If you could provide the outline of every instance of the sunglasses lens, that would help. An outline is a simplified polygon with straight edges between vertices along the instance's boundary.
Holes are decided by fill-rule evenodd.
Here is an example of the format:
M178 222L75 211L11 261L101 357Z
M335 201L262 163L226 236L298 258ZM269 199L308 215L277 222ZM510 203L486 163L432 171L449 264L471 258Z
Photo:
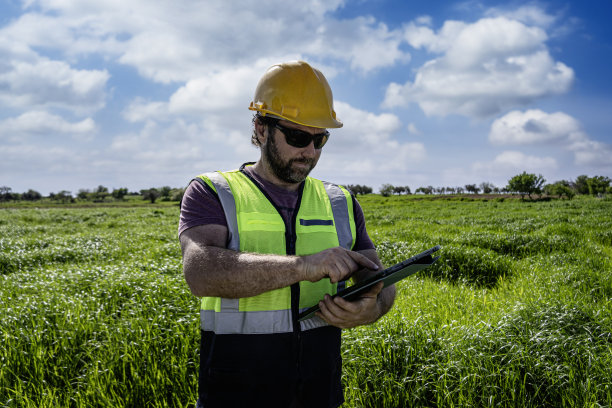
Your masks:
M301 148L307 147L312 141L314 144L315 149L320 149L324 146L327 141L329 137L329 132L326 131L323 133L312 135L306 132L300 130L287 128L277 124L276 126L285 136L286 140L288 144L294 147Z
M307 133L299 131L287 129L284 133L288 144L289 144L295 147L301 148L305 147L309 145L312 138Z
M314 147L317 149L321 149L326 143L329 137L329 132L325 132L320 134L318 134L313 138L314 142Z

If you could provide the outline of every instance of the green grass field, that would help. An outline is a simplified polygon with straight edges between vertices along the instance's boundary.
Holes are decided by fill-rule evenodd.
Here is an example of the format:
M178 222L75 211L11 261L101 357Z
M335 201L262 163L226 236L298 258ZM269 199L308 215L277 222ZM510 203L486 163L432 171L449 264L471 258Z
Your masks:
M516 200L422 200L412 196L388 197L373 195L360 198L370 231L384 264L390 265L436 244L442 245L441 259L421 275L407 279L398 285L398 298L392 311L375 325L345 331L343 348L346 407L538 407L542 406L599 407L612 405L612 201L581 197L571 201L523 202ZM181 275L180 250L177 239L178 206L47 208L1 209L0 219L0 407L183 407L196 402L199 337L198 300L190 295Z

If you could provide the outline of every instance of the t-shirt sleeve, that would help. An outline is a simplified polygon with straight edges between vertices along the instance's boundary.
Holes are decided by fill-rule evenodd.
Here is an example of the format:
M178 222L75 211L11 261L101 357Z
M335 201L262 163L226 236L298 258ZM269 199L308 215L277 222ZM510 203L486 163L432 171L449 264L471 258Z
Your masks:
M365 222L365 218L361 207L356 199L352 196L354 212L354 216L356 228L356 241L353 250L357 251L369 249L375 249L375 247L367 232Z
M227 226L225 215L218 197L215 191L207 185L196 180L193 180L186 189L181 203L181 207L178 231L179 235L186 230L195 226L213 224Z

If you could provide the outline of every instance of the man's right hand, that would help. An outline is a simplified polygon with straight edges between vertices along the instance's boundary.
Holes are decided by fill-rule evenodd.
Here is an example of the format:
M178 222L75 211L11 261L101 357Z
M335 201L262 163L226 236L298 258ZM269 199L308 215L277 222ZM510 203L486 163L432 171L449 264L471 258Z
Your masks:
M333 283L348 279L354 272L364 268L375 270L379 268L377 264L362 254L339 247L335 247L322 251L318 253L301 257L301 262L300 266L305 280L316 282L324 278L329 277L330 281Z

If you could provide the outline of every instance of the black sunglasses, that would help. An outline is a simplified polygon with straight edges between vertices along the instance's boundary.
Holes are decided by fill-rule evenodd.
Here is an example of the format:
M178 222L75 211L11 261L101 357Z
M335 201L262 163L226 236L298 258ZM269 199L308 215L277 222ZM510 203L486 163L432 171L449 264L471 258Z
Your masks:
M323 133L311 134L301 130L285 127L277 123L274 127L278 129L285 135L286 142L290 145L297 148L303 148L309 146L311 142L314 142L314 149L321 149L326 143L330 135L329 131L324 131Z

